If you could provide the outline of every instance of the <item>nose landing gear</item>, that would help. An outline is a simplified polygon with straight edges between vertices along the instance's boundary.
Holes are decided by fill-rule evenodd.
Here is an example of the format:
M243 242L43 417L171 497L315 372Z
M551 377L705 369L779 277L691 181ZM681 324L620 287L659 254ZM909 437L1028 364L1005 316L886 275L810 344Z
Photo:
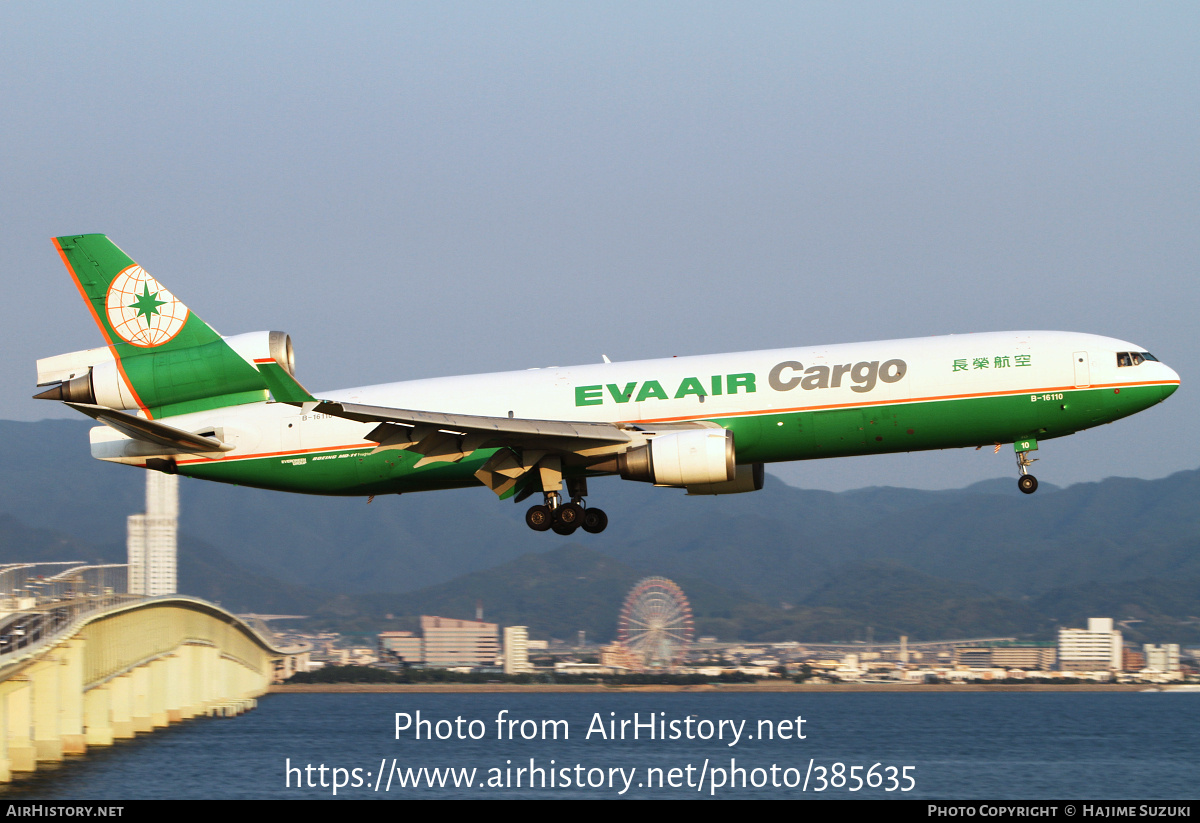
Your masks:
M1038 459L1028 457L1029 452L1037 448L1036 441L1031 440L1019 441L1014 444L1019 472L1018 487L1024 494L1033 494L1038 489L1038 482L1035 476L1028 473L1028 468Z
M1023 493L1030 494L1034 493L1038 487L1038 482L1035 476L1030 474L1026 474L1019 477L1018 482L1018 487Z

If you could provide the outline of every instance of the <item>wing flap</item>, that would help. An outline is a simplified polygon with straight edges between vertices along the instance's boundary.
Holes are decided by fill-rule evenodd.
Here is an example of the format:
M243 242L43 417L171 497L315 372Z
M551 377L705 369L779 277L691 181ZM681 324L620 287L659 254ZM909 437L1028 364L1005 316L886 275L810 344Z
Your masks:
M358 421L384 424L372 431L368 438L392 448L410 448L403 443L415 444L435 433L447 432L466 436L473 449L502 446L552 448L573 450L609 444L624 444L635 440L635 434L612 423L600 423L493 417L398 409L330 401L318 401L311 411Z

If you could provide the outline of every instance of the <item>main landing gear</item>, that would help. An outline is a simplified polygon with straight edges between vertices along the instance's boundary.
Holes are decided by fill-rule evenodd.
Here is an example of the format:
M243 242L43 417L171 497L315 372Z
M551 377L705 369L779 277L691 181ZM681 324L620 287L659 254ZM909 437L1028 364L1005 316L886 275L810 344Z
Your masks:
M1017 451L1016 454L1019 471L1018 487L1022 493L1029 494L1035 493L1039 485L1036 477L1028 473L1028 468L1038 459L1028 457L1028 451Z
M526 513L525 519L528 526L535 531L544 531L551 530L560 535L570 535L581 527L587 532L595 534L604 531L608 523L607 515L600 509L586 507L583 497L587 494L585 478L571 478L566 480L570 501L562 504L560 492L556 491L544 491L545 504L532 506Z

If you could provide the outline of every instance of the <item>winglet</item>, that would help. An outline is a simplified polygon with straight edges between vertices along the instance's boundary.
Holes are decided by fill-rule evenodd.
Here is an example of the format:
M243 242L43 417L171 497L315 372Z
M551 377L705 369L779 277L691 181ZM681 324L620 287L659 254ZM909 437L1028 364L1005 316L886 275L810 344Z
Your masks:
M275 401L297 406L302 406L309 403L314 404L318 402L298 381L273 359L255 359L255 364L267 385L272 397Z

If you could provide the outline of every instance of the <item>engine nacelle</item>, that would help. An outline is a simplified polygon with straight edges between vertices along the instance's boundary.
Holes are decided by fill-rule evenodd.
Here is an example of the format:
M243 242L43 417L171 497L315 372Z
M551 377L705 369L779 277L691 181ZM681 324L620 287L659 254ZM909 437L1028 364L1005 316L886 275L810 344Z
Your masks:
M50 399L105 406L109 408L127 410L139 408L129 391L108 348L103 348L38 360L40 386L57 379L62 382L35 397L39 399ZM58 369L58 363L66 365Z
M743 493L761 490L764 486L765 478L764 464L760 463L737 465L736 477L731 481L721 483L703 484L691 484L686 487L688 495L714 495Z
M255 360L260 360L268 358L275 360L290 376L295 377L294 362L294 350L290 335L277 331L258 331L231 336L223 338L226 344L244 359L253 364Z
M713 428L669 433L656 436L644 445L632 448L617 457L618 472L622 478L669 486L684 486L727 483L736 479L735 453L733 433L729 430Z

